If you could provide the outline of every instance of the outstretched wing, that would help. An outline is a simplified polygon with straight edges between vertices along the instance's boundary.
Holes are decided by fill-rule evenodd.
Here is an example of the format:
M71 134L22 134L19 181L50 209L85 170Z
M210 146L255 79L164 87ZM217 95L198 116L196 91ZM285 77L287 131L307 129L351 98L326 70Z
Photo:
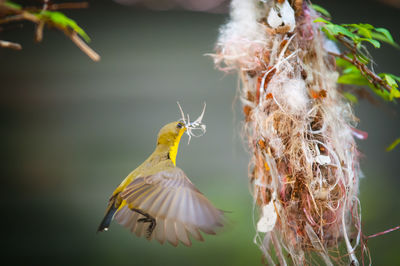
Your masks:
M148 224L138 223L137 220L144 217L129 208L137 208L150 215L156 219L156 227L153 232L151 237L157 239L162 245L166 240L175 246L181 241L187 246L191 246L190 234L199 241L204 241L199 230L208 234L215 234L217 228L223 226L223 212L214 207L210 201L195 187L180 168L175 167L147 177L138 177L127 186L125 190L121 192L121 196L127 204L119 210L115 216L115 220L129 229L139 237L145 235Z

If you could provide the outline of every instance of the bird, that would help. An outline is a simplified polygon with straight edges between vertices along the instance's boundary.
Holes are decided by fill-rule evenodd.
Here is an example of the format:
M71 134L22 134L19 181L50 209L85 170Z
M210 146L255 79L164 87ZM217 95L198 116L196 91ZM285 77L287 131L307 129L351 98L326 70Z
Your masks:
M183 170L176 166L176 159L181 138L185 132L190 136L197 136L192 133L193 129L203 128L205 133L205 125L200 124L205 109L205 105L202 114L194 123L185 120L181 109L183 119L169 123L162 127L158 134L156 147L153 153L139 166L128 175L114 191L110 197L104 217L98 228L98 232L108 231L111 221L115 220L120 224L127 228L138 237L144 236L149 240L155 239L163 245L166 241L175 246L180 242L187 246L192 246L191 237L199 241L204 241L202 234L215 234L224 224L224 211L216 208L195 186L186 175Z

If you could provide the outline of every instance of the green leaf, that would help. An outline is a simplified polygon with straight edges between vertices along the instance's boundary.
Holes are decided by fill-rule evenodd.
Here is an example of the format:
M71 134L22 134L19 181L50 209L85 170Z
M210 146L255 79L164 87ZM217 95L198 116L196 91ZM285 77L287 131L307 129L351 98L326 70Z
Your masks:
M344 97L348 99L350 102L354 103L358 103L358 99L355 95L348 92L344 92L342 93Z
M400 98L400 91L396 88L398 88L398 85L395 78L391 77L395 75L392 75L384 73L380 73L379 75L384 81L384 82L388 84L391 88L390 92L389 97L391 101L395 98ZM397 76L396 78L398 78Z
M4 2L4 6L5 6L12 9L21 10L22 8L22 6L11 1L6 1Z
M395 98L400 98L400 91L396 88L392 88L390 92L390 96L389 96L391 101Z
M337 42L339 41L335 38L337 37L332 34L327 30L323 27L321 29L324 33L328 39L333 41Z
M380 41L388 43L400 49L400 46L394 42L393 37L387 29L383 28L375 28L373 25L364 23L354 24L344 24L338 25L331 22L321 17L314 20L314 22L318 22L326 24L321 28L330 39L335 40L338 35L342 35L347 37L351 39L359 50L361 47L361 42L368 42L372 44L376 48L380 48Z
M400 144L400 138L398 138L386 148L386 152L387 150L388 152L392 150L398 145Z
M392 36L389 31L390 30L388 30L384 28L375 28L375 31L381 33L389 43L394 43L394 40Z
M397 88L398 86L395 78L391 77L393 76L385 73L380 73L379 75L389 86L393 88Z
M371 25L369 24L365 24L359 23L361 24L343 24L341 25L347 28L351 31L356 31L357 33L358 34L367 38L371 38L371 31L375 28Z
M311 4L311 8L325 16L329 18L331 18L331 16L329 12L324 8L320 6L315 4Z
M376 28L375 30L371 32L372 38L380 41L385 42L397 48L400 48L400 47L394 40L392 36L388 30L383 28Z
M359 38L359 41L366 41L370 43L376 48L380 48L380 44L379 41L373 39L365 38Z
M319 17L312 22L317 23L318 22L328 24L333 24L331 22L323 18Z
M80 35L86 42L90 42L90 38L89 37L84 30L80 27L78 25L75 21L69 18L62 13L61 12L49 11L43 11L37 14L36 15L41 19L47 19L51 21L53 23L62 28L70 28Z
M368 85L368 87L370 83L369 82L365 77L360 74L362 73L357 73L352 72L352 73L340 75L337 81L340 84L356 85L363 86Z
M363 76L358 68L349 62L341 58L336 58L336 63L337 67L342 68L342 75L338 78L337 82L340 84L354 85L363 86L369 86L370 82Z
M400 82L400 77L389 73L381 73L391 77L392 78L398 82Z
M363 28L359 28L358 30L358 34L360 34L360 35L370 39L371 37L372 39L371 31L367 29Z
M397 102L394 100L400 97L400 92L398 82L400 83L400 77L386 73L378 74L382 79L390 88L383 84L377 81L367 73L361 72L351 61L355 61L354 59L365 66L370 63L370 58L362 52L365 48L363 45L364 42L369 42L376 48L380 48L381 44L379 41L387 42L399 47L394 41L389 31L383 28L375 28L370 24L348 24L336 25L322 18L319 18L314 21L325 23L322 29L329 38L343 43L344 42L350 46L355 46L356 51L348 51L349 54L344 55L350 58L348 61L340 58L336 58L336 66L342 69L341 71L342 75L338 77L337 83L342 84L363 86L367 85L369 87L379 96L385 100ZM344 96L353 102L355 96L343 93ZM340 35L349 38L347 39L337 39Z
M328 24L323 27L333 35L342 35L347 37L353 40L357 39L358 36L354 34L344 27L339 25L333 24Z
M370 25L372 24L360 23L356 24L352 23L354 24L342 24L342 26L346 27L359 29L364 28L362 29L370 30L374 29L374 26Z
M360 71L355 66L351 65L352 66L349 66L343 69L342 74L356 74L361 75Z
M374 84L370 83L368 85L374 93L383 99L383 100L387 101L391 101L394 100L390 98L390 93L386 90L385 89L377 88Z
M336 66L344 69L348 67L349 67L354 65L349 62L339 57L337 57L336 60Z

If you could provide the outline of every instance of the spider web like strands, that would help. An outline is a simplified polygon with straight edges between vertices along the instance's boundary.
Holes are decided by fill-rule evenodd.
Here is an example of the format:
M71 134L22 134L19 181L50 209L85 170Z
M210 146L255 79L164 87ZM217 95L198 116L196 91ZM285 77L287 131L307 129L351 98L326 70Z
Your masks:
M204 104L202 112L196 120L192 122L190 122L190 118L188 113L186 118L185 119L185 115L181 106L178 101L177 104L180 110L181 116L181 117L180 121L185 125L186 129L186 131L185 131L188 136L188 143L189 145L192 136L195 137L199 137L203 136L206 132L206 126L202 121L205 111L206 107L206 103L204 101Z
M357 198L360 174L357 149L353 136L353 129L356 125L357 120L353 115L351 107L338 92L336 86L337 75L333 58L328 55L324 45L327 41L313 21L318 15L305 4L296 19L296 25L285 25L293 19L284 19L294 13L286 0L280 5L273 1L249 1L233 0L231 8L231 21L222 28L214 57L216 65L223 70L237 69L243 84L240 91L245 116L244 131L251 154L249 175L255 207L259 212L259 220L255 222L256 232L255 242L260 248L269 264L288 264L301 265L312 262L312 253L318 254L320 258L326 265L341 264L359 264L355 252L361 236L361 217ZM271 12L280 13L277 19L282 18L283 23L270 23L278 26L274 28L265 21L271 21ZM347 254L339 254L339 243L343 241L347 250Z

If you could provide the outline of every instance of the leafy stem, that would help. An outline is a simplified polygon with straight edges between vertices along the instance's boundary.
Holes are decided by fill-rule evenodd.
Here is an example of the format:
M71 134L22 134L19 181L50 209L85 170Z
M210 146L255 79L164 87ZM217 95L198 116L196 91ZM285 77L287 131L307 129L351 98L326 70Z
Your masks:
M338 79L338 83L342 84L351 85L368 86L379 96L388 101L392 101L396 98L400 98L400 91L398 90L400 77L387 73L381 73L377 74L368 66L372 61L368 53L365 43L371 44L376 48L380 48L382 41L395 47L399 47L394 41L389 31L383 28L377 28L369 24L345 24L337 25L323 18L318 18L313 21L316 23L322 23L321 29L329 39L341 44L345 47L344 52L340 53L328 51L329 54L335 56L337 67L341 69L341 74ZM347 93L343 95L352 101L355 101L349 98L350 94Z
M398 90L400 81L400 77L389 73L375 73L369 65L372 61L365 46L365 42L374 46L374 48L380 48L382 41L400 49L400 46L396 43L388 30L384 28L377 28L369 24L335 24L321 17L314 20L315 23L321 23L320 30L331 40L341 44L345 47L344 52L328 51L328 54L336 57L336 66L342 71L337 81L339 84L363 86L367 86L373 90L376 94L385 100L392 101L396 98L400 98L400 91ZM328 18L331 14L320 6L310 6L316 11ZM349 92L343 90L342 95L352 102L357 102L357 97ZM387 148L387 152L393 149L400 144L400 138L398 138Z
M383 88L387 90L390 93L392 91L392 87L387 84L381 77L376 74L371 70L356 57L351 58L347 56L344 54L339 54L332 52L328 52L330 55L341 58L346 61L357 67L357 68L364 77L373 85L374 85L379 88Z
M45 25L60 30L68 37L85 53L94 61L99 61L100 57L94 50L89 47L86 43L90 42L90 38L82 28L73 20L69 18L62 13L56 10L68 8L82 8L87 7L87 3L84 2L80 3L69 3L55 4L51 3L47 0L44 0L42 8L32 7L25 7L8 0L6 1L0 1L0 24L3 24L18 21L29 21L37 24L35 36L36 41L40 42L43 37L43 30ZM17 49L21 49L21 45L1 40L0 43L0 47Z

